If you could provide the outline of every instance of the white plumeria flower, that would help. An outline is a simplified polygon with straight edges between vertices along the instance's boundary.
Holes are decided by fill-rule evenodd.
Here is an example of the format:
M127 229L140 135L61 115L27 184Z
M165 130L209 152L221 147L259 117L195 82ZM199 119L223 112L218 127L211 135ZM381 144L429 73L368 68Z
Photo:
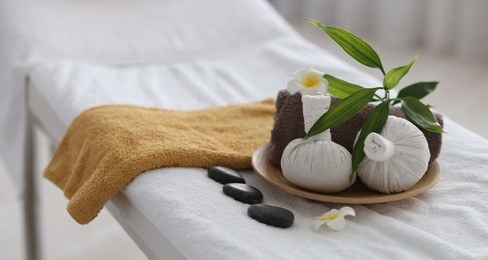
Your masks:
M290 94L294 94L299 91L300 91L302 95L315 95L319 93L323 94L327 93L328 87L328 82L323 77L324 73L316 70L311 67L307 69L303 68L299 69L290 75L296 78L288 81L287 89Z
M315 232L319 232L321 228L324 224L330 228L336 231L340 230L344 228L346 224L344 216L355 216L355 212L353 208L347 206L340 209L341 210L333 209L327 212L323 215L319 217L316 217L313 222L312 227Z

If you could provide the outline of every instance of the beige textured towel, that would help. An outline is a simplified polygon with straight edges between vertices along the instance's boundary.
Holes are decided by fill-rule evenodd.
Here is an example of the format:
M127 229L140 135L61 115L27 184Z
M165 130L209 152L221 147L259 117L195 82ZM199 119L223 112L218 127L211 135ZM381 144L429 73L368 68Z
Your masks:
M70 199L67 210L79 224L86 224L95 218L108 200L138 174L151 169L163 167L198 167L207 168L218 165L239 169L251 168L251 156L255 149L269 140L272 127L275 101L270 99L263 102L194 111L178 111L122 105L99 106L82 112L71 124L44 173L45 177L64 190L65 196Z

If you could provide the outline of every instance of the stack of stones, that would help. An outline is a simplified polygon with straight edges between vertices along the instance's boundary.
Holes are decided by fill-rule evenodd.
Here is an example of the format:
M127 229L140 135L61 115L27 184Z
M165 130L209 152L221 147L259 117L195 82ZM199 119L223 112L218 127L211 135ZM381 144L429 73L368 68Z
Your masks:
M273 226L284 228L286 228L292 225L294 220L294 216L292 212L284 208L263 204L262 205L263 197L262 192L253 186L246 184L245 180L240 173L232 169L220 166L216 166L208 169L208 177L222 184L224 184L223 189L224 194L235 199L235 200L252 205L247 210L248 215L252 218L262 223Z

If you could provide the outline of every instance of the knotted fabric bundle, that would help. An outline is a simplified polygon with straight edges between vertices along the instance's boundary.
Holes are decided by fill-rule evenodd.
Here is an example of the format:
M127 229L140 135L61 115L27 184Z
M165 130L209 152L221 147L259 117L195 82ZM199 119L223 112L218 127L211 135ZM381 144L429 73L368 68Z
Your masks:
M80 224L86 224L95 218L108 200L131 180L144 171L162 167L196 167L207 168L218 165L239 169L251 168L251 155L261 145L269 140L275 108L275 101L270 99L262 102L193 111L178 111L122 105L112 105L96 107L83 112L72 122L44 173L45 176L63 190L66 197L70 199L67 209L71 216Z

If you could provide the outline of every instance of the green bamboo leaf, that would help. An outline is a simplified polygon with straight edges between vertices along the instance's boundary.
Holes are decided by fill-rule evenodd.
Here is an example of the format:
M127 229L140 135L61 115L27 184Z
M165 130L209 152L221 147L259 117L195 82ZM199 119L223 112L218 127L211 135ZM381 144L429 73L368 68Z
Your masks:
M342 100L337 103L333 106L316 121L304 138L305 139L320 133L337 125L351 118L363 108L367 103L371 101L375 93L379 88L364 88Z
M362 89L364 88L362 87L337 78L327 74L323 76L328 82L329 83L328 92L333 95L337 97L342 99L347 97L353 94Z
M420 82L413 84L406 87L401 90L400 91L397 97L399 98L408 96L417 98L419 100L426 96L435 90L438 83L439 82ZM401 101L395 101L393 105L398 103Z
M365 156L364 149L364 142L366 138L370 133L374 132L380 134L387 120L389 113L389 101L384 101L377 106L376 106L361 128L361 131L352 152L352 170L351 174L349 178L351 182L353 177L359 165Z
M385 76L383 82L384 87L388 90L395 88L398 84L401 79L407 74L411 67L416 61L418 57L418 55L414 57L414 58L410 63L404 66L399 67L391 69Z
M348 54L353 58L362 64L369 67L378 68L385 74L381 61L378 55L370 45L360 38L356 36L350 32L340 28L332 27L323 25L319 22L311 19L307 19L307 21L320 28L331 38Z
M441 133L445 133L430 109L416 98L412 97L402 97L402 108L407 117L414 123L426 130L432 132Z

